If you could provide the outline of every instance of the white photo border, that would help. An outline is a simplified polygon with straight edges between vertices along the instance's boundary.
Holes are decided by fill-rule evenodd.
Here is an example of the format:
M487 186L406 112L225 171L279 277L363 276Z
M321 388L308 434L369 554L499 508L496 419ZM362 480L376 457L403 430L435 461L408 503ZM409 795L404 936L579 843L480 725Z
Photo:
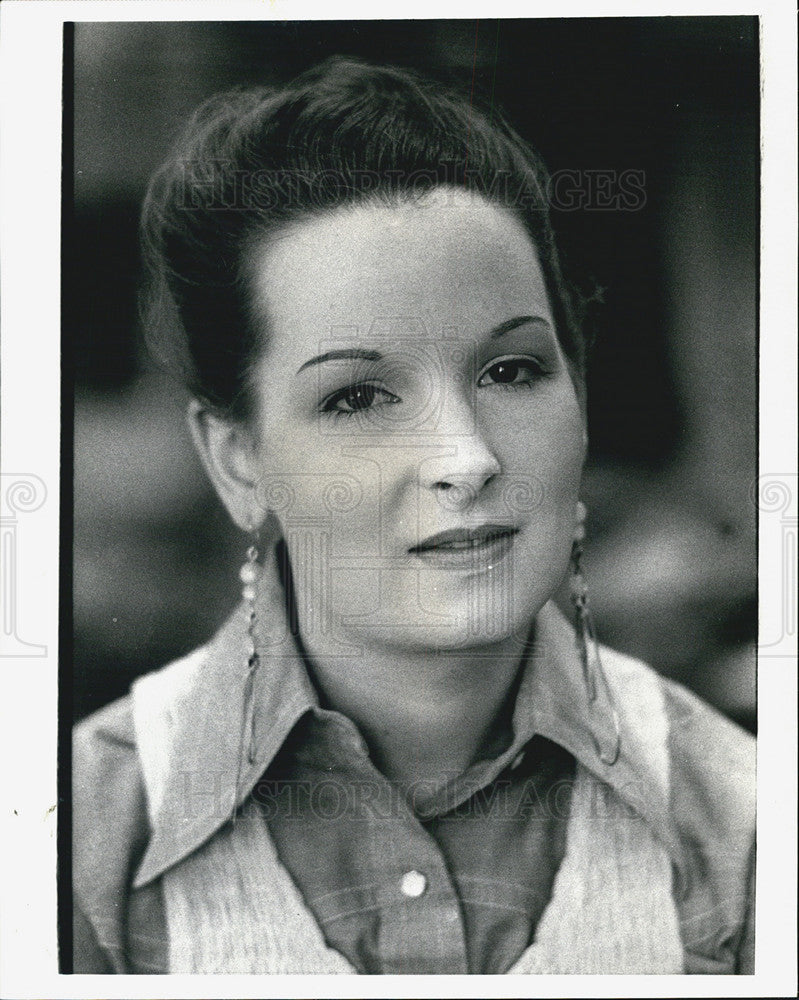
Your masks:
M58 651L59 647L60 344L61 162L63 24L72 21L375 19L375 5L361 0L338 0L334 7L301 0L256 0L226 3L185 0L7 0L0 7L0 237L1 460L4 485L14 476L24 483L19 494L20 526L15 576L17 633L30 647L23 656L9 635L0 636L1 725L3 781L0 869L0 993L16 997L251 997L276 996L524 996L531 989L526 977L404 977L106 976L62 975L57 972L56 885ZM556 4L536 5L536 16L759 15L761 36L762 158L760 316L760 480L770 476L797 492L796 377L797 324L796 15L790 3L647 3L631 0L602 5L562 0ZM789 996L796 990L796 629L779 650L760 651L758 677L758 807L757 974L752 977L537 977L534 989L541 996ZM409 3L380 5L380 18L480 17L481 4L468 2ZM780 525L760 508L760 610L783 598L783 577L762 541ZM528 5L495 1L491 17L529 17Z

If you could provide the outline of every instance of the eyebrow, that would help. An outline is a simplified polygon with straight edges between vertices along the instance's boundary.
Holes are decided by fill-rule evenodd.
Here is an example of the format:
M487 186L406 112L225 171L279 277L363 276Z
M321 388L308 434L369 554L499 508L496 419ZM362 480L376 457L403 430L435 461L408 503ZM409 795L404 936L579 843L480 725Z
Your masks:
M296 374L298 374L312 366L329 361L359 359L369 361L377 361L382 360L383 356L379 351L356 348L331 350L308 360L301 365ZM548 322L543 316L527 315L512 318L501 323L489 331L488 335L489 339L497 339L527 323L542 323L549 326Z
M346 349L332 350L323 354L310 359L302 364L297 373L298 374L310 366L333 360L354 359L358 359L370 361L378 361L382 359L383 355L379 352L373 350L355 349Z
M519 327L528 323L542 323L549 326L549 322L543 316L529 315L513 318L505 321L494 328L489 332L490 339L497 339Z

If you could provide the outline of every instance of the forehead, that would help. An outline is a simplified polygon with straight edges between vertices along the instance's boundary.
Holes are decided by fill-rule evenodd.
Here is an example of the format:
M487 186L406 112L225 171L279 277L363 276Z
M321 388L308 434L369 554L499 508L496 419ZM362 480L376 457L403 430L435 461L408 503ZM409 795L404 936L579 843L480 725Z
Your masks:
M255 312L269 328L268 354L297 360L330 336L366 345L403 325L408 336L456 336L474 338L514 315L539 315L553 321L536 249L520 222L508 212L471 193L452 189L439 189L419 202L347 206L300 222L253 249L250 269Z

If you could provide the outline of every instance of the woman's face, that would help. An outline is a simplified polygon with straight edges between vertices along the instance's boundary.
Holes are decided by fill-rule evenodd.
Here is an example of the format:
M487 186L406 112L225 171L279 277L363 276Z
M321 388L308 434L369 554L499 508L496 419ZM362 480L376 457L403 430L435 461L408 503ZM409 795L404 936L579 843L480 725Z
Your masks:
M251 258L256 314L267 330L268 347L256 370L257 492L263 509L273 509L282 528L291 560L302 634L310 650L339 649L343 654L374 645L412 650L473 647L525 633L533 617L558 587L568 565L585 444L582 414L555 330L536 250L519 222L478 196L440 188L421 202L391 206L348 206L303 222L258 248Z

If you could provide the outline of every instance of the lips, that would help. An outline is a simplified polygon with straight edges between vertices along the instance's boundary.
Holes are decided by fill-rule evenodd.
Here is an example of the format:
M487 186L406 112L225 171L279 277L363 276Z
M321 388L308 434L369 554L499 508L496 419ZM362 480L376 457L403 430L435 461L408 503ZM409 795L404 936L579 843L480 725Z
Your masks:
M429 537L416 546L409 549L409 553L426 561L443 567L475 569L492 567L509 552L519 529L511 525L485 524L471 529L451 529Z

